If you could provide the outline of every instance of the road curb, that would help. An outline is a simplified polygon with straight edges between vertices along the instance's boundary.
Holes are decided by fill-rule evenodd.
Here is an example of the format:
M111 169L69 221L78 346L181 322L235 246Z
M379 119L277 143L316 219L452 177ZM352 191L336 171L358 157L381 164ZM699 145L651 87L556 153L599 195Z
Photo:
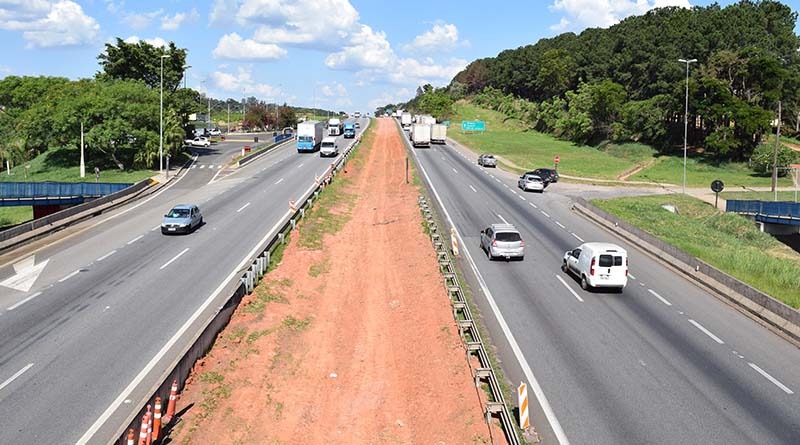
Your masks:
M639 247L642 251L680 273L722 301L732 306L740 312L782 336L794 344L800 347L800 312L699 259L612 215L579 197L572 205L573 210L612 233Z

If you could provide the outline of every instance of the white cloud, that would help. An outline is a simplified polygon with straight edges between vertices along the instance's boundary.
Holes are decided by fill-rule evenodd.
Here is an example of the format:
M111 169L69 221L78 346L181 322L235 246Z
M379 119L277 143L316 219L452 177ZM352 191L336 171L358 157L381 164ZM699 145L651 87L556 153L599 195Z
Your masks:
M81 6L70 0L49 1L43 0L28 0L22 1L0 2L0 29L15 31L22 31L23 37L28 43L28 47L43 47L74 46L94 42L101 27L95 19L85 14Z
M106 5L106 9L107 9L109 13L114 14L123 10L125 4L124 0L117 2L116 2L112 0L105 0Z
M145 28L150 25L153 20L163 14L163 8L155 11L138 13L130 12L126 14L124 19L126 25L133 29L141 29Z
M567 17L561 19L559 24L551 26L551 29L559 31L569 28L580 30L590 27L608 27L631 15L641 15L656 7L677 6L687 8L691 7L689 0L554 0L553 4L549 7L552 12L561 12Z
M256 82L252 76L252 67L239 67L236 74L232 73L216 71L211 74L211 78L215 86L227 92L242 93L247 96L254 96L265 99L274 99L280 95L280 90L268 84Z
M415 51L432 52L439 52L452 50L460 44L464 45L469 43L464 41L459 42L458 28L453 24L436 23L431 29L419 35L409 44L402 48L409 52Z
M322 93L325 97L346 97L349 95L347 89L343 84L336 82L332 84L327 84L323 85L321 89Z
M131 44L136 44L143 41L153 46L158 47L162 47L166 48L168 46L168 42L162 38L158 37L142 39L135 35L134 35L124 39L124 42Z
M281 58L286 56L287 51L274 44L268 44L260 43L250 39L242 39L237 33L230 33L222 36L212 53L215 58L241 60L249 60L253 61L260 60L272 60Z
M224 26L234 23L234 18L232 12L238 9L238 0L215 0L210 13L209 14L209 24L215 26Z
M342 50L328 55L325 60L325 65L332 69L347 70L354 70L366 68L385 68L391 65L396 56L389 43L384 32L376 32L366 25L361 25L361 29L353 35L349 43Z
M385 91L379 96L369 101L368 104L370 111L387 104L394 104L404 102L412 98L414 93L410 89L402 88L391 92Z
M176 13L173 17L165 16L161 18L161 30L176 30L184 23L195 23L199 16L197 9L193 8L189 13Z

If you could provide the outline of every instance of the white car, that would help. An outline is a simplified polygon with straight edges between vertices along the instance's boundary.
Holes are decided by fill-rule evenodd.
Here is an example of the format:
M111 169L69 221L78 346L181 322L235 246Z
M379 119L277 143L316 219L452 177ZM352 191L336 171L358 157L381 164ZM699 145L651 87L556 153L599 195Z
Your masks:
M612 243L589 242L581 245L565 253L562 265L562 271L575 274L580 280L581 287L585 290L593 288L610 288L621 292L627 284L628 268L628 261L627 252L622 248Z
M209 140L205 137L196 137L193 139L189 139L185 140L185 144L189 146L196 147L210 147L211 144Z
M215 129L209 130L209 135L214 136L219 136L221 135L221 131L217 128L213 128Z
M540 176L529 174L525 174L519 178L518 183L518 187L525 191L537 191L543 193L545 186L544 182Z

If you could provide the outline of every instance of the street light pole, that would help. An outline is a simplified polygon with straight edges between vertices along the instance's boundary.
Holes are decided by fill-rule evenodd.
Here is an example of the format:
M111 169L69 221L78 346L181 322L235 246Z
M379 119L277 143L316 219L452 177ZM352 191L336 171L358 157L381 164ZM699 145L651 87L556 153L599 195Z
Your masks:
M679 62L686 64L686 77L685 100L684 132L684 149L683 172L683 194L686 194L686 175L687 153L688 120L688 89L689 65L692 63L697 62L697 59L679 59Z
M182 67L184 71L184 89L188 88L187 87L187 83L188 75L187 70L192 67L189 65L185 65Z
M159 172L162 173L163 171L163 62L165 58L169 58L171 55L161 55L160 60L161 69L160 82L160 117L159 158Z

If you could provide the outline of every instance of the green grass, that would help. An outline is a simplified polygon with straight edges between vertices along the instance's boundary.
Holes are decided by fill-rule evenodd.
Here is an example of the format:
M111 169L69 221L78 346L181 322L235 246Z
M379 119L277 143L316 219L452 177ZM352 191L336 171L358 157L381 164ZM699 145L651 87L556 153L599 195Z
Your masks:
M687 157L686 167L687 187L702 187L709 188L712 181L721 179L727 188L740 187L768 187L771 183L770 175L756 174L745 162L739 163L731 162L718 164L704 157ZM629 179L633 181L648 181L681 185L683 180L683 156L659 156L653 165L638 173L632 175ZM778 184L782 187L792 185L790 178L780 178Z
M727 200L752 200L775 201L775 193L768 191L724 191L720 193L720 197ZM778 190L778 197L777 201L800 202L800 191L795 195L795 191L782 191ZM795 197L797 195L797 201Z
M11 182L40 182L44 181L67 182L95 182L94 164L88 161L86 165L86 176L81 179L79 165L77 161L71 166L63 166L69 163L71 158L75 157L74 149L51 149L28 162L29 168L26 175L24 165L18 165L11 169L11 175L7 174L5 170L0 175L0 181ZM155 175L157 171L147 169L143 170L129 170L121 171L117 169L101 168L99 182L124 183L134 183Z
M33 210L32 206L9 206L7 207L0 207L0 229L16 225L33 219Z
M800 255L767 234L757 230L752 222L735 214L717 212L711 204L683 195L675 194L592 201L599 207L704 261L796 309L800 309ZM664 204L672 204L678 208L680 214L674 214L660 207Z

